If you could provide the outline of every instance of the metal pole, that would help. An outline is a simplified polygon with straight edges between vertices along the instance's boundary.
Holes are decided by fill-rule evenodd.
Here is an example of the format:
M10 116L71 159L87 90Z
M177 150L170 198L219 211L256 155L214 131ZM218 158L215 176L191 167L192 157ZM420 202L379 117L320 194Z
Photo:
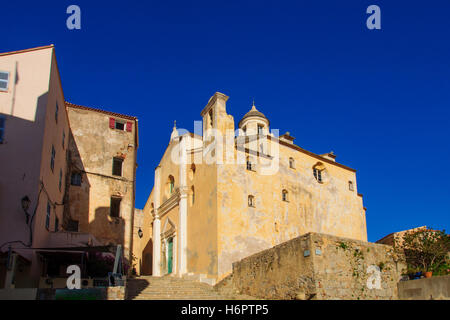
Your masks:
M114 265L113 274L116 274L118 269L119 263L121 256L121 251L122 247L120 244L117 246L115 260Z

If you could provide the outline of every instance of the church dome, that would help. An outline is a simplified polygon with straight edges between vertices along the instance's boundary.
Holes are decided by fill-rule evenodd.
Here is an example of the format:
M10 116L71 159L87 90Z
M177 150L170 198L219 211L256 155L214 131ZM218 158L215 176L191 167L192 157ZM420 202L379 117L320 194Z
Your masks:
M263 113L257 110L254 104L253 103L252 109L247 113L244 116L240 121L239 123L239 127L241 127L241 124L248 118L253 117L257 117L263 119L265 122L266 120L269 125L270 123L269 121Z

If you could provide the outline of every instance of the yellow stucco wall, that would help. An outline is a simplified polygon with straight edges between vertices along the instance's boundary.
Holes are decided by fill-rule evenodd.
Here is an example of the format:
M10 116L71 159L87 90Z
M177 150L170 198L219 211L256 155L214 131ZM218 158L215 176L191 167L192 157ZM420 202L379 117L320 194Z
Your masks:
M188 250L187 254L188 264L188 271L199 274L216 275L218 270L217 260L218 240L217 234L218 230L217 211L217 187L215 183L217 180L217 172L215 166L200 164L195 165L196 170L193 179L188 176L188 191L194 186L195 196L194 205L190 198L188 202Z
M257 252L268 248L309 232L317 232L366 241L367 237L362 199L356 191L356 176L354 172L320 160L285 146L280 146L279 172L274 175L261 175L256 164L256 171L246 170L246 165L218 165L218 178L219 252L219 276L225 275L231 271L231 263ZM328 172L328 180L320 184L313 176L313 166L321 161ZM248 207L248 195L255 196L255 207ZM288 201L282 201L282 190L288 190ZM289 157L295 160L295 169L289 168ZM354 191L349 190L348 181L354 181Z

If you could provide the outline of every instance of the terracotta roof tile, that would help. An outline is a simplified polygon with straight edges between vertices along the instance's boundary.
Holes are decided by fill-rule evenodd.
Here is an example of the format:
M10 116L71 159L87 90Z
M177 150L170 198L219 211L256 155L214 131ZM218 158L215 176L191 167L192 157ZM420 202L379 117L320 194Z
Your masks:
M86 110L93 111L110 115L116 117L118 117L131 120L137 120L137 117L131 116L113 112L108 111L100 109L83 106L74 104L66 101L66 106L69 107Z

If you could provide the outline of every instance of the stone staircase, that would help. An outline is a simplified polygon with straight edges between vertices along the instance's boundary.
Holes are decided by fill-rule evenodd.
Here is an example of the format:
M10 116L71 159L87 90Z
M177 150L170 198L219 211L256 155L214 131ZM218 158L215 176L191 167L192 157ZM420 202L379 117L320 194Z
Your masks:
M225 294L221 293L208 284L184 278L179 278L171 276L157 277L144 276L140 277L134 278L127 280L127 300L253 300L255 299L249 296Z

